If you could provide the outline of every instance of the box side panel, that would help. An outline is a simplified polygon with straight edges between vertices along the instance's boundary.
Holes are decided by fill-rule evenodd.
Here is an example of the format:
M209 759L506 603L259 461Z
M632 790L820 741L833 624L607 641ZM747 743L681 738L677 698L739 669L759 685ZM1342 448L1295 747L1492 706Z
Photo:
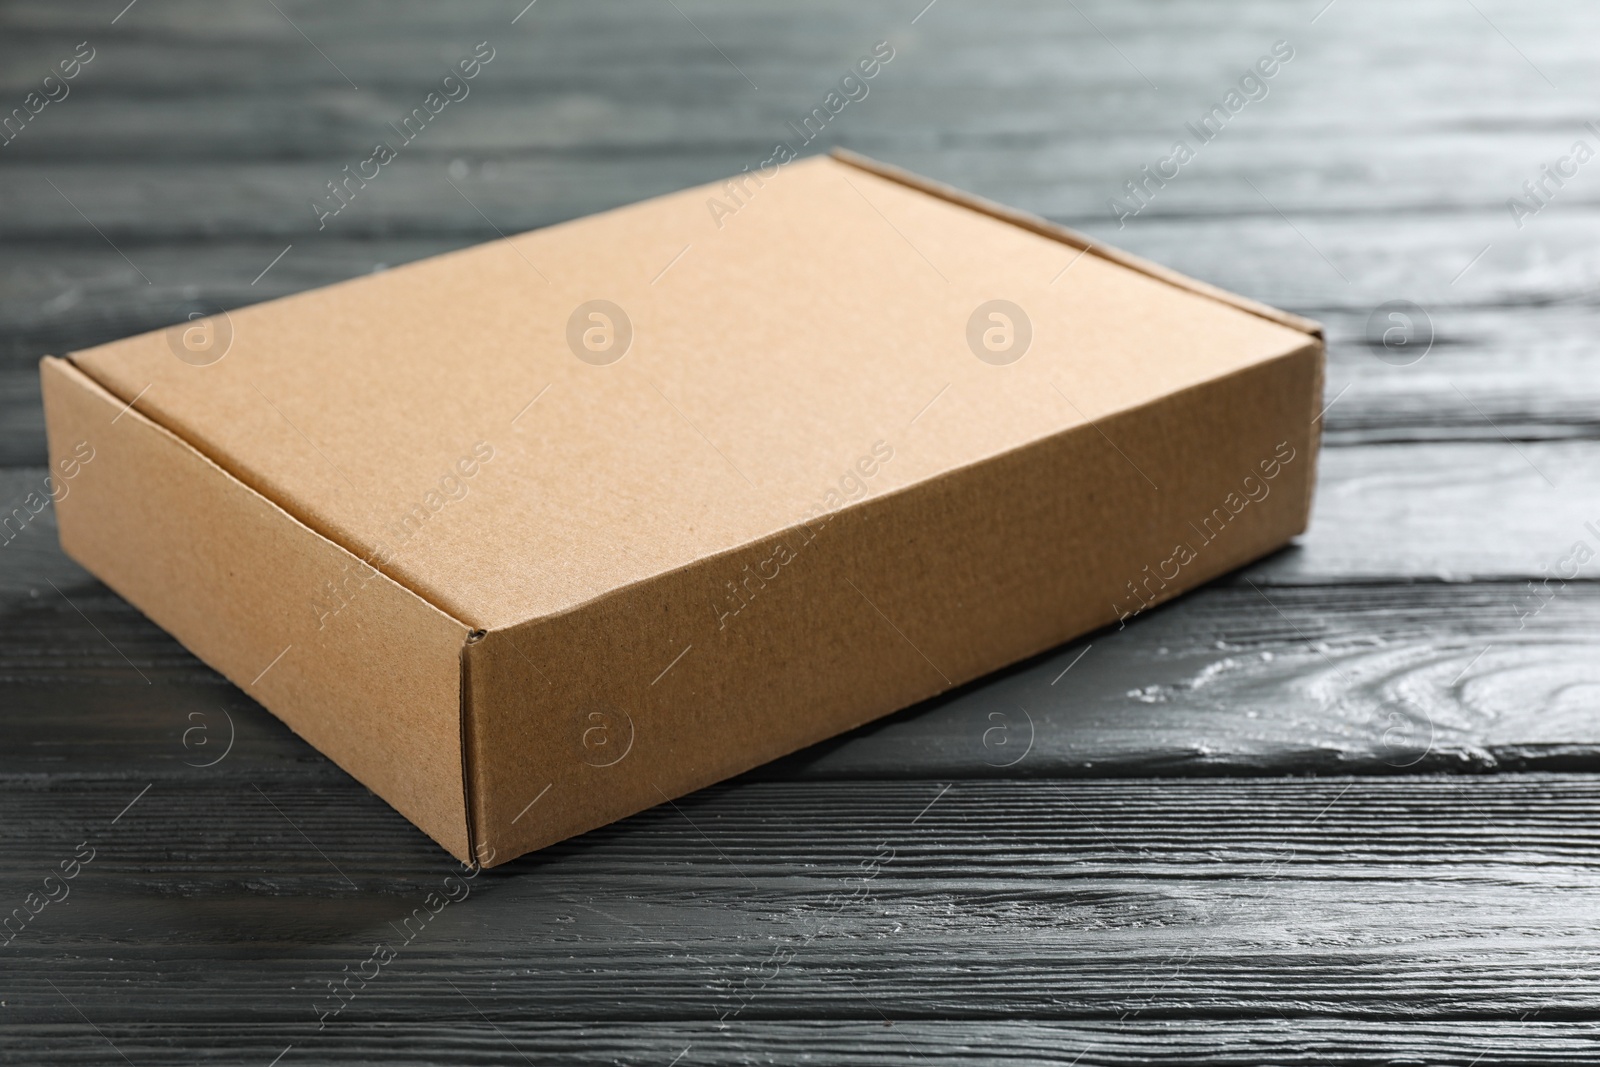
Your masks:
M1282 545L1307 524L1322 347L1310 338L1306 346L1286 356L859 505L742 552L715 557L559 616L496 632L470 647L468 737L478 838L496 863L691 791L949 689L1170 598Z
M461 859L469 854L460 740L461 648L468 630L458 622L303 525L170 433L112 396L64 360L46 359L41 372L52 464L89 454L57 506L61 541L67 553Z

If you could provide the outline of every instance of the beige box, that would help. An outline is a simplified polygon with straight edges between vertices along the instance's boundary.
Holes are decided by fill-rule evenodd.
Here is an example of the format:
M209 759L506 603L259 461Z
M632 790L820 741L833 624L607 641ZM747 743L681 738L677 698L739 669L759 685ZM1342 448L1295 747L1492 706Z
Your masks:
M1049 224L850 154L795 163L42 362L52 464L74 478L58 509L64 550L457 856L492 865L720 780L1127 617L1280 546L1306 525L1318 443L1323 347L1317 325L1211 288Z

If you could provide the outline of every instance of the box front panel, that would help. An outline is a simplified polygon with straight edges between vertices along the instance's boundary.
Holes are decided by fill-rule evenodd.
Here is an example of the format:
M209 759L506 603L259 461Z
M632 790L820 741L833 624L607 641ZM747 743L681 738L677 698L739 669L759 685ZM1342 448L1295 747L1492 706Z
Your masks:
M869 498L829 518L591 602L563 616L495 632L470 648L468 739L477 839L497 863L717 781L934 695L1104 625L1116 623L1280 546L1306 526L1313 473L1322 352L1311 340L1296 353L883 497Z

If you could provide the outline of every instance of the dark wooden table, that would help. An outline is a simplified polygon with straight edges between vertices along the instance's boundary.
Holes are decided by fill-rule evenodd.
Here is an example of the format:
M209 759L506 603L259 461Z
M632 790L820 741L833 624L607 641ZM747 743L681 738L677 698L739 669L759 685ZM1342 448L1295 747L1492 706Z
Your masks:
M1573 562L1600 550L1599 161L1554 184L1520 221L1506 202L1582 141L1599 148L1594 6L1481 0L1129 3L830 2L789 9L688 0L313 4L304 0L14 0L0 5L0 115L85 45L94 57L0 149L0 499L8 515L42 485L45 459L35 360L221 307L236 307L719 177L764 158L861 54L887 39L896 57L813 147L839 143L1072 225L1201 278L1325 321L1331 339L1325 449L1313 530L1297 545L1144 617L737 780L484 874L407 944L399 928L455 865L420 833L59 553L48 507L0 548L0 910L66 887L0 949L0 1061L19 1063L912 1063L1593 1063L1600 1060L1600 562ZM471 88L323 232L309 202L481 40L497 55ZM1106 204L1281 39L1294 57L1122 228ZM382 943L396 954L347 1004L329 993ZM1391 301L1411 301L1409 346L1380 345Z

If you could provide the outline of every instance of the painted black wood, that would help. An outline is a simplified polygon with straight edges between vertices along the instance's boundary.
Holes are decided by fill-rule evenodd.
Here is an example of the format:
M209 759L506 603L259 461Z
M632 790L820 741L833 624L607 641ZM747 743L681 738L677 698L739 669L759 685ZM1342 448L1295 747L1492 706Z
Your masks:
M136 789L66 780L11 786L3 835L11 865L0 888L17 897L84 841L96 855L7 949L5 1009L20 1042L62 1041L83 1059L108 1058L107 1039L138 1063L209 1054L265 1062L290 1043L302 1058L429 1062L468 1047L485 1062L516 1062L518 1046L551 1063L569 1055L666 1063L687 1044L709 1059L800 1056L814 1033L833 1043L873 1030L851 1053L863 1057L907 1046L933 1056L1040 1056L1033 1042L1053 1033L1060 1062L1105 1041L1085 1062L1114 1062L1138 1052L1248 1062L1248 1055L1402 1057L1438 1040L1450 1056L1519 1058L1536 1035L1549 1062L1581 1062L1594 1035L1596 937L1585 890L1594 884L1600 779L1589 775L1458 777L955 782L745 783L715 788L478 876L424 920L429 891L442 891L452 869L378 802L351 804L344 786L250 782L220 766L213 773L157 783L112 826ZM385 961L338 998L328 988L376 954ZM490 1041L483 1021L514 1034L512 1044Z
M1067 223L1199 277L1326 321L1330 344L1325 449L1314 526L1301 543L1164 608L724 785L481 875L403 948L404 922L454 867L409 825L61 554L47 510L0 553L0 915L26 902L83 842L95 856L0 952L0 1062L675 1063L1590 1063L1599 1031L1593 910L1600 789L1600 596L1589 564L1574 582L1544 582L1579 543L1600 546L1600 397L1593 293L1600 201L1588 166L1517 227L1505 202L1591 130L1597 10L1554 3L1108 3L814 2L800 8L696 3L487 0L446 5L185 0L13 1L0 8L0 115L86 40L95 59L0 152L0 501L9 513L44 475L35 360L172 322L190 310L239 307L494 237L551 223L719 177L759 159L873 41L892 41L897 57L814 147L840 143ZM479 40L497 52L474 88L324 232L307 202ZM1119 228L1106 203L1281 38L1296 55L1146 208ZM1373 311L1395 299L1422 305L1412 349L1370 345ZM397 957L319 1032L332 981L364 966L381 940Z

